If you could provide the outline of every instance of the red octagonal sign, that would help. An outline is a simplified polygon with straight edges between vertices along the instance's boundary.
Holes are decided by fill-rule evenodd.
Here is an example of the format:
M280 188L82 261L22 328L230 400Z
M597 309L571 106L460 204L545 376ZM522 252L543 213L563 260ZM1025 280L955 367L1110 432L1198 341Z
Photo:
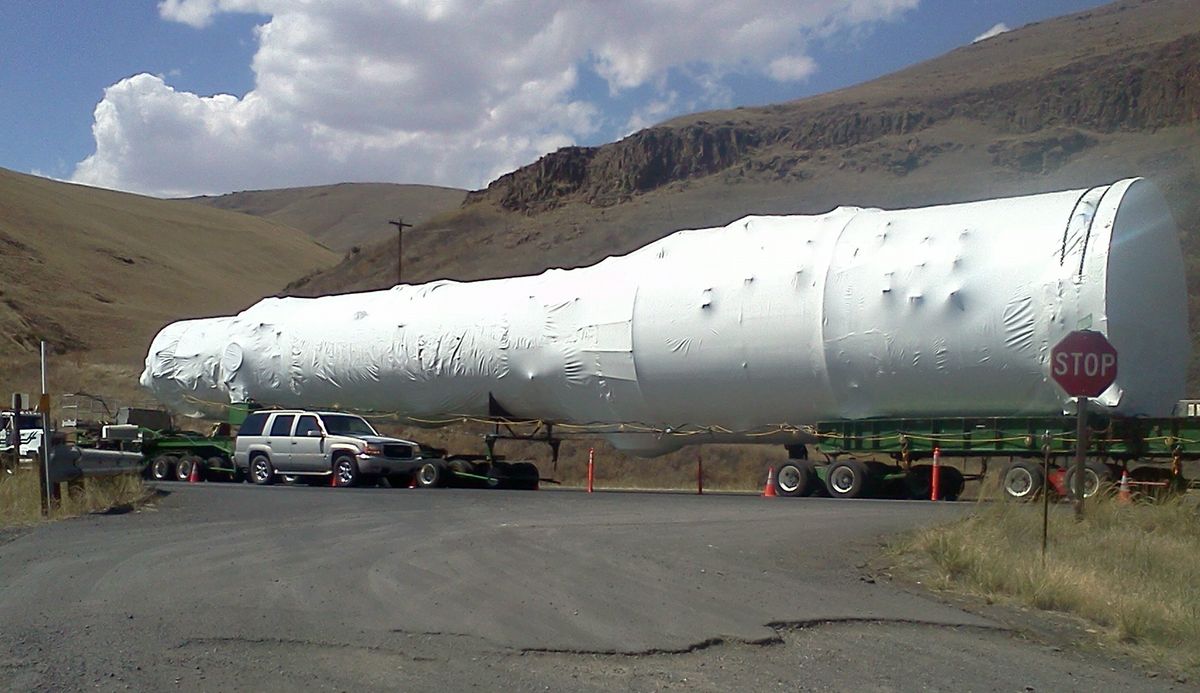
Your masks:
M1102 333L1090 330L1072 331L1051 350L1051 376L1071 397L1097 397L1113 383L1117 375L1117 351Z

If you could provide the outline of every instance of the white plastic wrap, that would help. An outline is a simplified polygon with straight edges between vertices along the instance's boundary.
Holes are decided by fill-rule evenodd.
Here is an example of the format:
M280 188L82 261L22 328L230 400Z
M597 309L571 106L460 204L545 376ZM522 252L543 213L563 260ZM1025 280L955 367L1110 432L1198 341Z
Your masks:
M728 432L705 440L764 440L746 435L778 424L802 425L833 418L1047 414L1063 413L1069 400L1049 378L1048 351L1069 331L1086 327L1106 334L1120 353L1119 379L1099 400L1102 405L1127 415L1167 415L1182 393L1189 348L1183 271L1174 222L1159 192L1144 179L1130 179L1090 189L898 211L843 207L820 216L751 216L721 228L677 232L627 255L575 270L549 270L542 275L465 283L442 281L325 298L267 298L236 316L178 322L163 328L150 347L141 381L163 402L189 415L243 400L282 406L326 406L392 412L422 420L496 414L557 422L642 424L656 429L709 427ZM632 434L615 436L614 442L647 453L699 440Z

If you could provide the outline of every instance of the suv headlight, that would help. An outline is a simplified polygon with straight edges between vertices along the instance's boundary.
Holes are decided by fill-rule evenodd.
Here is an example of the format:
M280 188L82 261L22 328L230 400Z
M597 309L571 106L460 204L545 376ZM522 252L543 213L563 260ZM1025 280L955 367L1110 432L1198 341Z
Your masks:
M382 445L369 443L363 445L362 453L366 455L377 456L383 456L383 449Z

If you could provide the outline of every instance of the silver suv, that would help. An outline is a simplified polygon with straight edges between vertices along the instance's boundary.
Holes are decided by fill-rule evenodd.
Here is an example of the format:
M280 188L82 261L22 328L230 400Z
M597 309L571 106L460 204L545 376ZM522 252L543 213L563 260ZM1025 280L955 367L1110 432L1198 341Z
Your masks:
M301 477L316 482L334 475L338 486L351 486L377 482L381 478L387 478L393 486L408 482L414 471L431 460L443 457L439 451L412 441L382 436L361 416L339 412L322 412L299 410L256 411L248 415L238 432L235 444L235 464L254 484L272 484L277 477Z

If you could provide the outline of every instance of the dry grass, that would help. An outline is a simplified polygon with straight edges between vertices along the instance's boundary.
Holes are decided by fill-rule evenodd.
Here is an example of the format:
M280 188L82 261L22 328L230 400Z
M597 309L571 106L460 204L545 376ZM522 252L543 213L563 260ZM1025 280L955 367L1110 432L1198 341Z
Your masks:
M1183 496L1155 504L1122 505L1110 499L1089 501L1083 522L1075 522L1068 507L1057 505L1051 515L1048 552L1044 564L1040 554L1042 519L1040 504L998 503L983 505L969 518L949 525L923 530L896 547L902 552L927 557L934 563L931 584L936 588L966 592L992 599L1012 601L1044 610L1069 613L1093 622L1101 639L1145 660L1183 670L1200 670L1200 601L1196 586L1200 584L1200 516L1195 499Z
M51 519L61 519L89 513L134 508L147 502L153 495L137 474L84 479L76 484L64 485L61 501L56 501L51 512ZM0 471L0 527L6 527L33 524L42 520L39 495L39 484L36 474L27 470L21 470L11 475Z

